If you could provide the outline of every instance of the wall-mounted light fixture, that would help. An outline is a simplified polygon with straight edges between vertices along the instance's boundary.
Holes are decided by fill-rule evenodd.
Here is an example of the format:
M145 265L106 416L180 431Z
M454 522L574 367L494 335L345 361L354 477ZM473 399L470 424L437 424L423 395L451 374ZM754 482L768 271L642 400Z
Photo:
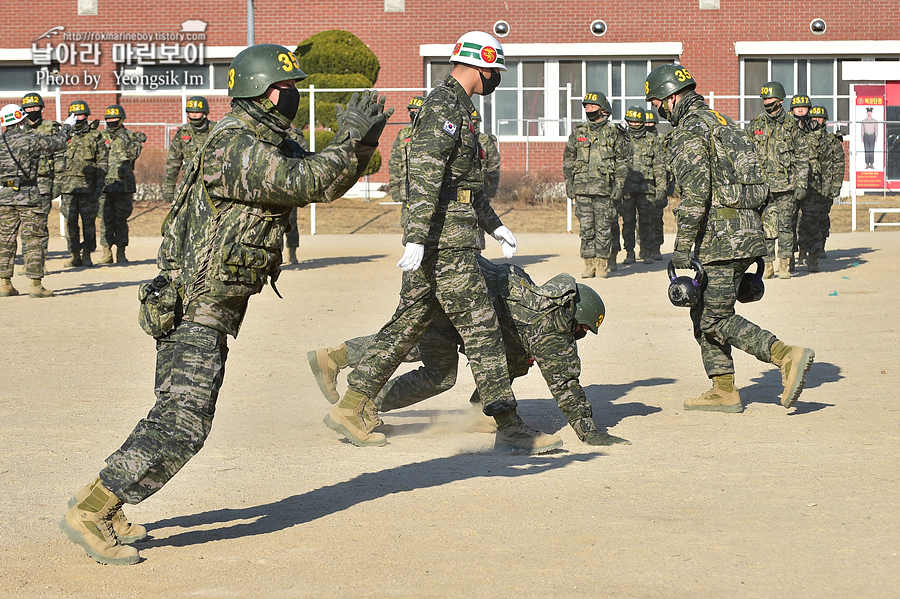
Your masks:
M500 38L505 37L510 33L510 27L508 23L503 20L498 20L493 26L493 31L496 36Z
M598 19L591 22L590 29L592 34L599 37L604 35L607 31L607 24L602 19Z
M811 32L815 35L821 35L825 33L827 29L827 23L822 19L818 18L811 21L809 26Z

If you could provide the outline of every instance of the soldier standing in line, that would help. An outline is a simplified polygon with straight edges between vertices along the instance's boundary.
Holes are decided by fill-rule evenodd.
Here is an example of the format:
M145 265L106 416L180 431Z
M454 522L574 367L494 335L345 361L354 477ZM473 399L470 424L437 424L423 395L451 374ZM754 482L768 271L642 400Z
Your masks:
M608 271L615 271L618 233L616 205L621 202L630 159L627 137L623 131L609 122L611 107L605 95L597 91L590 91L584 97L582 102L588 122L577 125L569 137L564 153L563 166L567 196L574 199L576 215L579 221L581 243L580 254L586 264L581 278L601 277L605 279ZM612 240L615 225L615 241Z
M189 166L194 156L203 145L209 133L217 123L208 119L209 107L207 99L202 96L193 96L187 100L185 110L189 122L183 125L177 130L170 143L167 155L165 178L163 189L164 198L171 204L174 200L174 194L178 175L184 165Z
M38 189L41 196L41 203L43 211L48 219L52 206L52 199L59 196L58 183L54 184L54 173L64 165L65 151L59 151L54 156L44 155L40 156L37 172ZM45 104L41 95L35 92L27 94L23 97L22 107L27 117L23 124L23 130L27 133L40 133L46 135L52 135L58 132L60 125L57 121L43 119L43 111ZM46 235L42 240L45 264L48 255L49 233L49 228L45 227ZM24 248L24 238L21 246Z
M686 67L678 64L667 64L652 70L645 83L646 98L675 129L667 139L667 150L680 202L675 214L678 228L672 262L677 269L690 269L690 251L703 264L707 281L698 304L690 309L705 371L713 383L712 388L700 396L684 401L685 409L736 413L743 411L739 391L735 385L732 346L780 368L784 387L781 402L786 409L793 406L803 388L806 374L814 359L814 350L786 345L769 332L735 313L736 294L743 274L758 258L766 254L762 223L757 207L739 207L743 198L743 182L721 165L729 159L714 149L713 128L734 128L737 135L742 135L733 121L709 109L702 96L695 91L696 83ZM765 201L764 191L760 190L759 204ZM754 165L761 180L764 176L758 165Z
M664 242L664 213L669 204L668 200L669 180L669 175L667 167L665 174L662 180L657 180L657 185L663 185L662 194L662 199L657 203L653 203L653 218L652 223L653 237L651 241L652 245L656 250L651 252L651 256L653 260L662 260L661 247ZM664 163L668 163L665 156L665 144L664 139L659 137L659 131L657 126L658 118L655 112L651 107L644 110L645 121L644 125L647 133L653 135L659 140Z
M809 112L812 105L809 97L804 95L795 95L791 101L791 113L801 130L807 138L808 164L808 169L806 191L809 191L812 180L818 177L818 131L813 131L810 125L810 117ZM801 208L806 202L808 193L801 194L797 193L792 218L792 227L794 234L794 242L789 263L789 271L793 272L796 264L795 255L798 251L799 229L799 217ZM784 278L779 272L779 278ZM810 203L810 210L814 209Z
M506 258L516 252L516 239L493 211L483 191L483 176L478 139L472 116L475 110L471 98L472 94L490 95L500 83L500 71L506 69L502 46L492 35L472 30L459 39L449 60L454 64L450 74L429 93L415 121L409 147L407 174L409 216L404 235L404 253L397 266L404 272L400 294L400 302L391 320L383 327L356 369L348 377L348 390L323 421L358 447L386 445L385 435L373 431L378 422L373 400L437 315L443 311L464 340L474 378L480 394L485 415L494 417L497 423L496 442L543 454L562 445L562 439L536 431L524 424L516 411L499 324L476 258L476 230L480 223L500 244Z
M406 172L408 157L408 147L416 116L424 101L424 96L414 96L408 103L409 124L403 125L393 143L388 164L389 168L389 182L390 190L393 200L401 204L401 227L405 228L408 217L408 207L406 183Z
M28 297L40 298L51 297L54 293L42 286L45 254L42 245L43 238L47 236L47 219L44 211L43 196L39 188L37 174L42 156L50 156L65 147L74 119L70 115L66 126L49 135L38 133L26 133L20 123L27 118L24 110L17 105L9 104L0 109L0 125L3 129L0 147L0 297L20 295L12 284L13 266L16 253L16 239L21 228L22 232L25 275L32 281Z
M824 151L822 160L823 180L822 206L819 212L820 216L819 228L822 233L822 246L818 253L818 258L827 258L824 247L830 232L830 211L835 203L839 200L845 173L845 157L840 129L836 125L834 134L826 130L827 149ZM820 107L823 113L813 117L824 129L828 120L828 113L826 107Z
M759 163L766 175L766 183L769 188L770 198L762 216L765 234L766 252L764 278L770 279L775 276L776 243L777 239L778 278L790 279L790 267L795 239L795 228L792 224L797 204L806 194L809 152L807 138L794 118L788 118L782 104L786 94L783 85L775 80L763 84L760 94L766 112L753 118L747 127L748 136L755 142Z
M664 148L657 135L649 134L644 125L645 118L643 109L637 106L628 107L625 115L631 146L632 159L625 185L625 192L622 203L624 209L633 213L636 209L641 245L640 256L645 264L652 264L656 256L661 259L660 246L657 242L656 222L663 211L662 202L667 202L666 194L667 175Z
M484 176L484 192L489 202L496 196L499 188L500 172L500 156L496 136L482 132L480 127L481 117L477 110L473 114L472 119L478 134L479 143L483 151L482 165ZM486 249L484 229L478 226L478 251Z
M134 164L142 150L142 143L146 141L146 135L141 132L134 132L125 128L123 122L127 118L122 106L115 104L108 107L105 114L106 128L102 135L108 150L108 166L103 195L100 203L101 211L101 222L100 231L102 254L99 264L108 264L113 262L111 247L116 246L115 263L129 263L125 252L129 239L128 218L133 212L133 198L136 187L134 172Z
M597 292L584 284L577 284L571 275L563 273L538 286L523 269L511 264L496 264L480 256L477 260L489 291L492 303L499 319L511 378L526 375L533 362L537 364L558 405L580 440L589 445L602 446L628 442L598 429L593 419L592 409L579 382L581 370L576 341L584 338L588 330L596 335L605 315L605 306ZM466 353L461 338L443 312L426 330L413 353L405 361L421 361L424 366L389 381L372 401L380 413L409 406L449 390L456 384L459 352ZM338 402L337 377L342 367L356 367L375 335L348 340L335 348L311 351L307 355L320 389L330 403ZM477 390L470 400L473 406L482 405Z
M65 535L100 563L123 565L139 562L138 550L126 543L146 537L146 528L129 522L122 511L123 503L138 504L159 490L202 448L210 432L228 351L226 335L237 336L251 296L261 292L266 283L277 279L281 262L281 244L290 206L332 201L345 193L361 176L374 152L388 115L376 92L355 93L346 108L338 111L339 128L331 143L318 154L307 154L286 137L301 97L294 83L306 77L293 54L281 45L263 44L248 47L234 58L227 77L232 109L213 130L189 167L167 220L157 261L162 272L143 301L142 315L153 314L152 322L167 324L157 338L156 404L119 449L106 459L106 467L70 500L70 508L59 524ZM174 296L177 300L171 307L158 298Z
M809 107L809 114L800 120L801 128L806 132L809 149L809 169L807 194L800 203L798 209L797 242L798 252L796 266L807 265L809 272L819 272L818 253L823 245L823 237L820 228L822 204L822 196L825 192L824 187L823 157L827 149L826 132L823 125L813 117L823 115L825 110L820 107Z
M67 143L64 169L58 174L62 196L61 209L66 221L66 236L71 258L62 264L65 267L92 266L91 253L97 248L96 221L99 209L99 199L103 189L108 164L108 149L101 135L87 119L90 114L89 104L82 100L76 100L69 105L69 115L76 115L77 121L73 129L74 133Z

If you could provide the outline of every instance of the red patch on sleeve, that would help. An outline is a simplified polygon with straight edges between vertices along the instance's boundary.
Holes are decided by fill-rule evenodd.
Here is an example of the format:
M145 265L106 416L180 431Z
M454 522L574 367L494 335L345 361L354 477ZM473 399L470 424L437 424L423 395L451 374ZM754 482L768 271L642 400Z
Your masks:
M181 138L182 140L187 141L191 140L191 136L187 135L182 135Z
M585 137L581 137L577 138L577 141L587 141L587 138Z
M401 141L405 142L409 142L411 139L411 137L407 137L409 138L405 138Z
M764 131L762 130L755 130L753 134L760 135L764 134Z
M111 140L107 139L106 138L105 142L108 146L111 142Z

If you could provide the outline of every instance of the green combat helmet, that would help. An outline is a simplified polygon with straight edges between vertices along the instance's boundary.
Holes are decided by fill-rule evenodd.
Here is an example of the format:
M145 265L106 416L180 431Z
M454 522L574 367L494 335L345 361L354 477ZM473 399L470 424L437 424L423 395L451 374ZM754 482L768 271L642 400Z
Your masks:
M650 72L645 82L645 100L649 103L652 99L663 100L674 94L687 89L694 89L697 84L686 67L678 64L664 64Z
M819 105L810 107L809 115L812 117L828 119L828 114L827 109L823 106L817 106Z
M120 119L124 120L126 116L125 112L122 106L117 104L109 106L106 110L105 115L105 120L113 120Z
M35 93L30 93L24 96L21 106L23 109L37 106L41 108L45 107L44 101L40 94L33 92Z
M644 123L644 110L637 106L630 106L626 111L624 120L627 122L640 123Z
M284 81L299 81L308 77L301 68L295 55L286 48L275 44L259 44L244 49L235 57L230 66L227 80L229 97L238 98L254 98L262 95L270 85Z
M656 125L658 123L658 119L656 114L654 110L649 108L644 111L644 120L645 124L652 124Z
M795 95L791 101L791 109L799 107L805 107L810 108L812 105L809 97L804 95Z
M602 92L596 91L588 91L582 99L582 105L585 106L589 104L599 105L602 112L611 113L611 106L606 96Z
M206 114L209 114L209 108L207 99L202 96L191 96L187 101L185 107L185 112L194 112Z
M88 104L83 100L76 100L69 104L68 110L68 114L81 115L79 114L90 115L91 113Z
M408 110L418 110L421 108L425 98L421 96L415 96L410 99L408 106Z
M784 87L779 81L768 81L760 88L760 98L764 100L770 98L775 98L782 102L786 96Z
M594 334L598 334L598 329L605 317L605 306L602 300L595 290L588 286L577 282L576 307L576 311L575 318L577 323L586 325Z

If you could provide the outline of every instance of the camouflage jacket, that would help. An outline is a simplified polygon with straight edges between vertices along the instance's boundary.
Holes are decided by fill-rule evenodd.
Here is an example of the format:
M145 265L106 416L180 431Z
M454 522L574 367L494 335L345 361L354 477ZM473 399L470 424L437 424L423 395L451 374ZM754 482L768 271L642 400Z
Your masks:
M823 193L823 169L822 154L826 140L825 136L827 132L823 129L819 129L814 131L803 129L804 133L806 134L809 151L809 157L808 161L809 165L807 189L811 192L819 193Z
M826 198L835 198L840 197L841 189L844 180L845 170L845 156L842 141L842 137L826 131L823 136L823 140L821 156L823 176L822 193Z
M342 196L362 175L376 149L359 143L361 135L352 130L340 132L320 153L312 154L302 149L274 119L251 101L243 100L218 123L186 171L171 211L163 225L163 240L157 257L160 270L170 271L184 301L184 319L236 336L243 318L249 297L260 292L267 282L275 282L280 271L282 240L292 207L301 207L313 202L329 202Z
M772 116L765 112L753 118L747 128L748 134L755 143L758 158L767 178L766 182L771 192L784 192L807 187L809 175L809 147L808 138L795 119L783 109L777 115Z
M41 194L38 184L38 173L42 156L51 156L66 146L67 130L60 129L51 135L28 133L21 127L11 126L4 131L0 143L0 206L42 206Z
M394 201L400 202L405 206L407 205L406 172L408 147L411 137L412 129L412 125L406 125L401 128L393 144L390 155L389 162L389 184L392 197Z
M569 137L564 153L563 168L568 196L583 195L598 195L613 196L624 187L631 161L630 148L627 133L607 120L603 122L583 123L576 126Z
M723 179L724 173L719 169L713 169L712 143L710 126L699 113L706 112L716 119L722 118L732 126L734 121L712 112L699 94L691 92L677 103L672 117L675 128L667 139L667 150L675 183L675 195L681 200L674 211L678 227L675 246L676 250L687 251L693 246L695 255L702 263L763 256L766 252L761 218L758 210L727 208L717 199L726 190L732 190L736 187Z
M89 128L80 132L74 131L66 146L65 159L65 165L62 171L56 173L56 177L60 178L59 184L61 193L89 193L99 197L104 185L108 162L108 149L100 132Z
M54 193L54 173L63 168L65 161L65 152L61 150L52 155L47 154L40 156L37 172L38 185L39 191L42 195L55 197L59 194L58 190ZM61 126L58 122L50 120L42 120L36 124L27 119L25 120L23 129L27 133L40 133L46 135L52 135L57 133Z
M215 121L205 120L201 127L197 128L190 122L181 126L172 138L167 154L163 192L165 197L173 197L178 175L183 165L189 165L197 151L202 147L209 133L216 125Z
M630 135L632 160L628 173L624 189L626 193L658 194L663 192L667 185L667 176L664 146L658 135L649 134L645 131L638 135Z
M494 135L483 133L479 133L479 141L484 153L484 158L482 162L485 195L490 199L494 198L498 192L500 176L500 154L497 145L497 140Z
M477 248L477 225L490 233L503 224L491 207L483 189L482 151L472 118L475 108L462 86L449 74L428 95L417 115L409 144L407 164L407 182L409 214L402 241L423 244L428 249Z
M501 327L511 377L524 376L532 360L537 364L555 400L571 424L582 418L591 417L591 410L579 381L580 363L574 332L577 325L575 317L576 280L570 275L563 273L549 280L543 285L537 285L522 268L511 264L495 264L479 256L478 261L490 293Z
M108 167L106 175L104 191L111 192L135 192L134 163L140 155L142 148L142 144L146 139L146 135L141 132L133 132L120 125L116 130L106 130L101 133L108 150Z

